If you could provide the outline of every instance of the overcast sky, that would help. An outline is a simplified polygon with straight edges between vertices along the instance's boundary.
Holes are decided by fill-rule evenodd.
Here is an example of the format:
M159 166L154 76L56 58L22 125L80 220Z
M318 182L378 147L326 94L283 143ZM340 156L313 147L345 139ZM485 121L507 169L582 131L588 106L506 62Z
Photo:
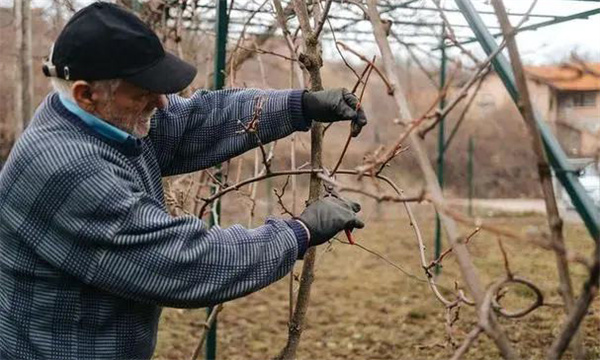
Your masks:
M585 20L575 20L560 24L548 26L534 31L527 31L519 34L517 38L524 62L536 64L554 62L567 58L570 52L574 50L588 58L600 61L600 15L594 15ZM560 16L569 15L600 7L600 2L567 0L538 0L533 13L538 14L547 14ZM531 0L504 0L505 5L509 11L517 13L525 12L531 4ZM488 0L472 0L478 10L493 10ZM447 13L451 22L457 24L467 24L460 13ZM481 15L488 25L498 25L494 15ZM42 7L49 6L49 0L33 0L34 6ZM361 46L365 51L376 52L375 46L366 43ZM456 28L457 34L470 35L470 28ZM444 7L456 9L454 1L446 0ZM0 6L12 6L12 0L0 0ZM364 21L358 28L370 31L370 25ZM532 18L527 24L549 20L544 18ZM428 0L420 0L421 5L433 7L433 3ZM475 52L479 52L479 47L476 43L468 46ZM77 0L77 4L83 5L92 2L89 0ZM513 24L518 23L520 16L510 17ZM235 5L242 6L245 0L236 0ZM434 19L437 15L431 11L428 16ZM422 48L430 49L432 45L427 45ZM492 32L498 32L492 28ZM335 55L331 53L325 55Z
M600 13L583 20L573 20L563 23L543 27L538 30L525 31L517 35L520 52L525 62L531 64L553 63L566 59L573 50L580 54L595 61L600 61ZM600 2L590 1L558 0L538 0L531 14L540 14L558 16L565 16L600 8ZM525 13L532 4L532 0L503 0L508 12L517 13ZM466 21L460 12L448 12L447 16L452 24L460 24L467 25ZM472 0L472 2L479 11L488 11L493 12L493 8L487 0ZM487 26L498 26L496 16L492 14L480 14ZM471 30L467 27L455 27L456 35L464 35L473 36ZM537 23L550 20L550 18L532 17L525 25ZM476 53L483 54L480 47L476 42L466 46ZM458 9L454 1L446 0L444 7L451 9ZM521 20L521 16L510 16L511 23L515 25ZM431 1L421 0L421 4L428 7L435 7ZM440 18L435 11L428 14L434 19ZM364 23L364 30L370 30L370 24ZM493 33L499 32L499 29L489 29ZM432 46L428 45L423 47L430 50ZM425 41L432 41L432 39L421 39ZM369 48L369 45L365 44L365 48Z
M574 49L593 57L596 61L600 61L600 14L590 16L587 20L574 20L560 24L552 25L533 31L526 31L519 34L517 38L522 55L528 62L539 62L559 60L567 56L570 51ZM582 12L600 7L600 2L563 0L539 0L532 13L563 16ZM528 0L504 0L505 5L509 11L518 12L525 12L532 2ZM478 9L493 10L491 5L486 5L484 1L475 1ZM494 15L485 18L491 23L496 23ZM541 22L549 19L537 18L531 22ZM515 24L520 17L514 17L510 19ZM447 1L447 6L454 7L453 1ZM461 14L456 14L459 19Z

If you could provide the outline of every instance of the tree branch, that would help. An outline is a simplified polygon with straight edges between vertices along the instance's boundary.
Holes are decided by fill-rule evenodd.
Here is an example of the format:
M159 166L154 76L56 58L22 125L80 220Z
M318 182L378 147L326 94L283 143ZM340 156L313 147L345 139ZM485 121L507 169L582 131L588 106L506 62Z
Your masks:
M536 155L538 172L545 202L548 221L551 233L551 242L564 248L563 222L558 211L550 167L543 146L540 132L536 124L534 111L527 86L526 79L517 44L514 38L514 29L511 25L505 8L500 0L492 0L492 4L501 27L507 45L512 67L520 97L518 106L532 139L533 150ZM565 303L567 312L572 311L574 306L573 291L567 259L560 252L556 252L556 259L559 276L560 292ZM577 358L582 359L584 355L583 343L581 337L577 336L575 349Z
M385 70L394 86L394 98L404 119L412 119L406 99L402 93L393 55L377 10L377 0L368 0L368 10L377 43L382 54ZM441 221L446 231L448 239L455 252L463 277L478 306L481 306L484 296L483 289L468 252L464 245L459 242L458 230L455 222L447 216L440 214ZM432 197L443 203L443 196L435 175L421 140L417 135L411 132L409 136L411 141L411 146L416 155L427 184L428 190ZM517 355L497 324L492 320L491 325L486 332L494 341L500 350L501 354L507 359L517 359Z

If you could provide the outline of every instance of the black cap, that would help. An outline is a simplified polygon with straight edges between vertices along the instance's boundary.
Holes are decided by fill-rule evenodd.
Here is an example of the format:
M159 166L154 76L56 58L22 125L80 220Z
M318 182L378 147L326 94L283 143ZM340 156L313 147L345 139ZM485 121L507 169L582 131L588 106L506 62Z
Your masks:
M165 51L159 39L154 32L135 15L121 7L110 3L96 2L78 11L66 24L55 43L48 59L43 68L44 74L68 80L84 80L89 81L115 79L123 79L145 89L162 94L174 93L182 90L189 85L196 75L195 67Z

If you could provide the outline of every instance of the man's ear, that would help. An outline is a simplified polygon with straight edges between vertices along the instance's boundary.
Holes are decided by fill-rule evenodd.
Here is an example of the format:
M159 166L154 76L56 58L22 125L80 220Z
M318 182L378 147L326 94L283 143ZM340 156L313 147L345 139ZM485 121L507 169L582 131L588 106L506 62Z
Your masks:
M95 101L91 87L89 83L85 81L81 80L76 80L71 88L72 95L78 106L84 110L91 113L95 110Z

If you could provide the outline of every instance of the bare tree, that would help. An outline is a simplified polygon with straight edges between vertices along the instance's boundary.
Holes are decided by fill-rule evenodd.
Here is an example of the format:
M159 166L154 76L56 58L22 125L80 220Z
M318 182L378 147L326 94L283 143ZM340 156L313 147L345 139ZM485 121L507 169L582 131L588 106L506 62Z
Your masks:
M294 7L302 32L304 43L304 52L299 58L308 72L312 91L323 90L320 68L323 64L320 52L319 34L328 13L331 0L329 0L322 15L318 9L318 5L313 7L316 28L311 27L309 14L305 0L293 0ZM277 358L282 359L294 359L296 354L303 328L304 319L308 309L312 284L314 280L315 249L311 248L306 252L301 278L301 283L295 308L289 325L288 342ZM322 168L323 124L314 122L311 129L311 168ZM320 197L322 183L320 178L315 174L311 174L308 203L315 201Z
M15 104L13 129L15 139L20 135L29 120L33 114L33 78L32 55L31 6L31 0L14 0L15 28L15 39L17 54L15 77Z

